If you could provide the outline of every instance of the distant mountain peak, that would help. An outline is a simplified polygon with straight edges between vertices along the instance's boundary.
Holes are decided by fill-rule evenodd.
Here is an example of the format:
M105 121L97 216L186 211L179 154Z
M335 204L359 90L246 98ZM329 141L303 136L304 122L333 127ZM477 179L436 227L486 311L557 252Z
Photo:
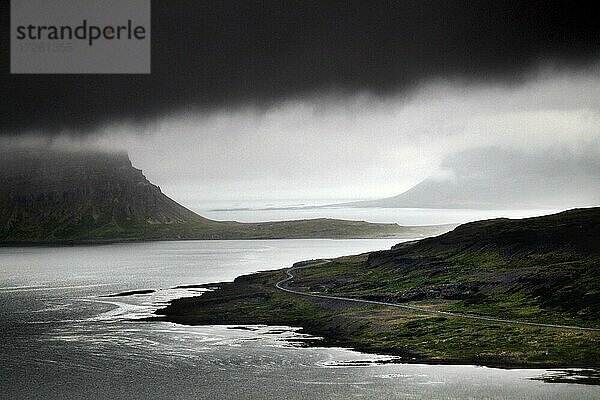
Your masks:
M355 202L349 204L359 207L419 208L526 209L526 208L551 209L593 206L600 204L600 162L595 153L582 152L578 154L555 149L542 153L530 153L506 147L491 146L475 148L456 153L445 159L441 165L443 173L427 178L403 193L396 196L376 200Z

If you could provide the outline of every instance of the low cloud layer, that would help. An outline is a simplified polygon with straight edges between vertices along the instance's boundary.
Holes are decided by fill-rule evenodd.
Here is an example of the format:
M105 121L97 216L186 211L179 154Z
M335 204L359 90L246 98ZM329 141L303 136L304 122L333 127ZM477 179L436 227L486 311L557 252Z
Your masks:
M175 114L213 111L226 112L250 105L267 109L281 102L304 102L325 94L350 100L361 93L394 99L437 80L454 82L520 84L528 80L531 74L548 66L575 71L588 70L600 55L600 30L594 1L517 0L453 1L333 1L311 0L286 1L192 0L152 1L152 75L8 75L8 57L3 61L0 79L2 90L0 134L11 135L34 131L41 135L53 135L64 132L74 135L89 135L101 126L120 123L151 124ZM0 32L8 38L9 1L0 4ZM1 41L1 51L8 55L8 41Z
M580 74L549 72L521 85L454 85L441 82L428 85L409 97L382 98L365 94L341 100L337 98L290 101L265 109L246 107L235 110L199 114L183 113L159 120L144 129L133 125L116 124L94 131L93 135L78 139L68 136L42 140L54 145L96 146L128 150L135 165L168 194L186 205L197 208L207 201L226 200L289 199L368 199L397 195L429 176L444 177L449 171L443 160L462 151L483 146L500 146L531 155L530 160L542 160L549 154L564 154L575 173L590 175L589 157L600 156L600 81L596 70ZM3 140L39 142L39 137L30 135ZM452 165L453 170L459 168L462 161L459 156ZM546 175L551 176L557 172L547 168ZM464 159L464 168L473 168ZM519 165L513 165L516 174L519 170ZM519 161L505 160L509 165Z

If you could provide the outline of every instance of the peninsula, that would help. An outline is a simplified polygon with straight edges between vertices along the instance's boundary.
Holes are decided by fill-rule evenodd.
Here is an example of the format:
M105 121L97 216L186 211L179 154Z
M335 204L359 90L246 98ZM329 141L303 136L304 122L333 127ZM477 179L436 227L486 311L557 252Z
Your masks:
M600 360L600 208L586 208L547 216L517 220L499 219L468 223L440 236L397 245L388 250L338 258L333 260L315 260L297 263L291 268L238 277L234 282L217 284L218 289L194 297L175 300L159 312L162 320L187 324L264 324L302 327L304 332L325 338L320 344L349 347L364 351L395 355L405 362L463 363L508 367L570 366L599 367Z

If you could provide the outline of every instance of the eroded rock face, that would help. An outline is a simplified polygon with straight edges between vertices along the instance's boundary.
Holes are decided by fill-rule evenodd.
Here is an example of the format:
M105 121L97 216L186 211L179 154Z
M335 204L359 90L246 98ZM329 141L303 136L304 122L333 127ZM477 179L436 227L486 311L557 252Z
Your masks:
M120 226L135 224L173 224L199 221L203 218L175 202L162 193L159 187L149 182L139 169L134 168L126 153L114 153L95 151L41 150L21 150L5 151L0 160L0 235L5 237L28 234L31 238L48 236L55 229L58 236L84 229L96 229L108 224Z

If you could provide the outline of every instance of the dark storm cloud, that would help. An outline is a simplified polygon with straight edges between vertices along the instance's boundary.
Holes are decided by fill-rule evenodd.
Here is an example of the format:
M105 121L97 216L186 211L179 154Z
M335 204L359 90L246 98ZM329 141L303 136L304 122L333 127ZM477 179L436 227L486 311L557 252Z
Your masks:
M164 0L152 2L152 75L9 75L8 58L2 67L1 133L41 129L47 132L68 129L83 131L101 123L119 121L138 122L172 112L233 107L242 104L268 105L275 101L331 91L342 95L365 91L379 95L394 94L433 79L462 79L478 81L520 81L535 67L548 62L563 67L579 67L596 60L600 49L600 23L592 1L345 1L314 1ZM6 0L2 5L4 38L8 37L8 5ZM1 51L8 55L8 40L3 40Z

